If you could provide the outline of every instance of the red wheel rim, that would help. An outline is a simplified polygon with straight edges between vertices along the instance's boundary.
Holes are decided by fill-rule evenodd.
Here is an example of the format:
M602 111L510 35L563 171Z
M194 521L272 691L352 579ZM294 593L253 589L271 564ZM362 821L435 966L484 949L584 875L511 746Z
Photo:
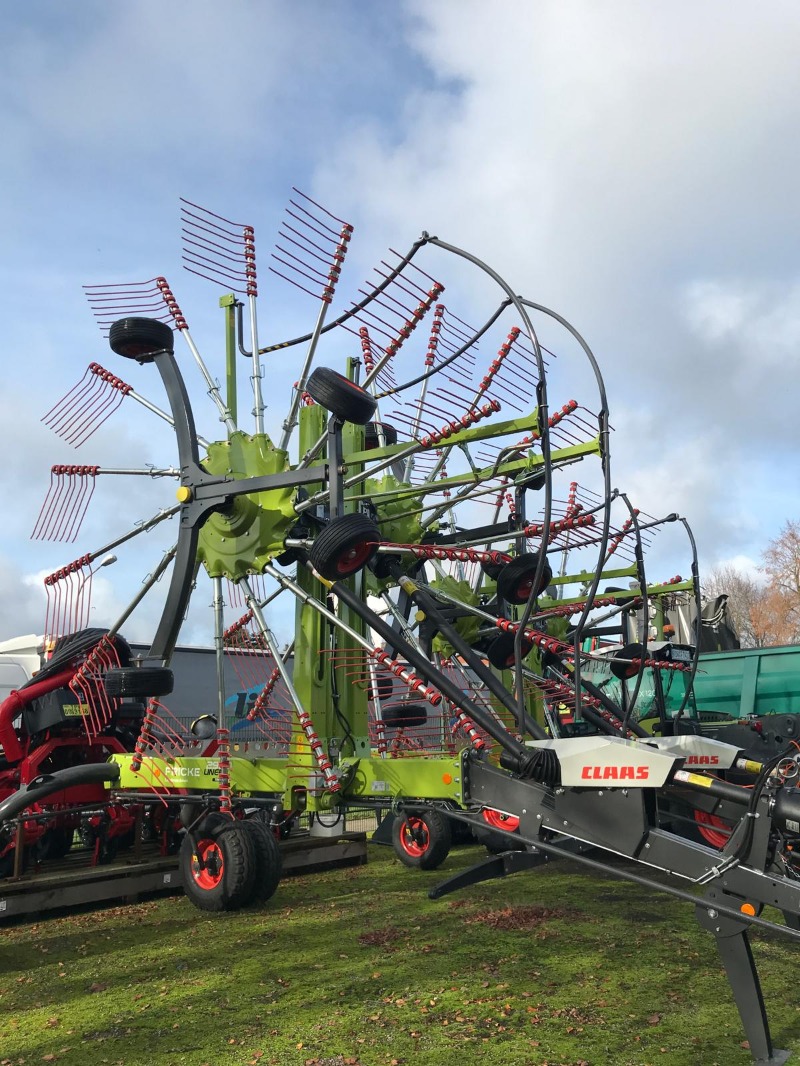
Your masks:
M400 833L400 843L406 854L415 858L423 856L430 846L430 837L428 828L424 820L418 817L406 817Z
M211 890L215 888L221 883L224 873L224 862L222 853L217 843L209 839L205 839L198 842L197 848L192 858L191 873L194 881L201 890Z
M519 827L519 817L492 809L485 809L482 813L482 817L488 826L494 829L499 829L511 832L517 831Z
M369 559L371 552L371 542L367 541L363 541L355 544L350 547L340 555L336 562L336 572L341 575L346 576L359 570Z
M521 653L523 660L530 652L533 645L523 640L521 648ZM505 660L505 667L513 667L516 661L514 652L512 651Z
M516 597L520 600L527 600L529 597L533 587L533 575L520 582L516 590Z
M707 812L695 809L694 816L699 833L708 844L720 850L727 844L730 836L730 827L728 823L716 816Z

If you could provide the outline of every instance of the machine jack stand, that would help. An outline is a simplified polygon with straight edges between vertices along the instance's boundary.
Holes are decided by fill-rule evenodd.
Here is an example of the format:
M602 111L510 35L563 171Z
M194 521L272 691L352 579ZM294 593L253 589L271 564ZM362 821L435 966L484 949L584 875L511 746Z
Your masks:
M697 906L696 917L701 926L714 934L719 952L732 990L754 1061L754 1066L781 1066L790 1058L790 1052L773 1047L758 973L747 933L748 923L719 913L714 906L717 893L712 891L706 895L704 903ZM734 901L725 896L724 901L728 906Z

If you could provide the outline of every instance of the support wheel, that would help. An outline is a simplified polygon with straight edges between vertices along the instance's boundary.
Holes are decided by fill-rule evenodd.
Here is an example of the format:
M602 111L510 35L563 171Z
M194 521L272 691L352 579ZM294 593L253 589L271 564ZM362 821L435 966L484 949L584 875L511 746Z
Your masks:
M249 902L264 903L274 895L280 881L282 872L282 857L275 834L264 822L250 818L240 824L250 833L255 855L255 876L253 890Z
M231 911L243 906L253 895L256 873L256 856L251 833L242 823L228 819L223 823L213 825L207 833L199 833L194 840L188 832L181 846L180 857L180 869L185 893L192 903L201 910L212 912Z
M395 817L392 832L394 850L401 862L410 867L425 870L433 870L440 866L449 853L452 841L451 827L447 818L437 810L409 811Z
M342 375L327 367L318 367L309 377L306 386L306 390L316 403L330 411L340 421L363 425L370 421L377 407L377 401L362 388Z
M515 662L515 635L511 633L502 633L493 639L486 649L486 656L490 664L498 669L508 669L513 667ZM529 654L533 646L531 641L523 636L521 650L523 660Z
M509 835L519 829L519 821L518 817L493 810L484 810L473 826L472 831L475 841L484 846L490 854L501 854L514 850L523 850L524 846L519 840Z
M75 833L74 828L69 828L54 826L47 830L36 844L36 857L38 861L56 861L64 858L72 847Z
M111 325L108 338L111 349L117 354L127 358L135 359L141 363L151 362L155 353L166 350L171 352L174 347L174 338L172 328L165 323L155 319L132 317L118 320Z
M427 721L427 709L424 704L416 703L402 703L384 708L382 712L382 718L385 725L391 728L411 728L423 726Z
M380 447L379 436L379 424L387 447L398 443L398 433L396 427L388 423L378 423L371 422L367 424L365 434L365 450L372 450Z
M539 560L539 553L530 553L512 559L500 572L497 577L497 593L507 604L523 604L527 602L533 592L533 583ZM552 569L545 560L544 568L538 586L535 591L536 596L540 595L549 584L552 578Z
M350 576L363 568L375 556L381 536L380 531L373 521L364 514L356 513L334 518L319 534L310 548L309 557L314 568L325 578L333 581Z
M621 680L633 678L639 673L639 665L628 661L635 659L642 659L646 657L646 651L643 645L639 643L633 643L625 646L615 653L609 664L609 669L613 676ZM624 661L614 662L618 659Z
M106 694L111 697L155 697L169 694L173 691L174 675L170 669L161 667L134 667L121 669L110 670L105 674L104 681Z

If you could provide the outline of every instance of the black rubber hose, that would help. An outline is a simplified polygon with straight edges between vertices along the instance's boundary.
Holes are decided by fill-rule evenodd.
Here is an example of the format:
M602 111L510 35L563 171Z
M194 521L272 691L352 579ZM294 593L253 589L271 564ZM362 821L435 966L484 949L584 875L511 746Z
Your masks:
M113 763L98 763L86 765L69 767L49 774L42 774L8 797L0 803L0 823L14 818L29 806L54 793L80 785L118 782L120 775L120 767Z

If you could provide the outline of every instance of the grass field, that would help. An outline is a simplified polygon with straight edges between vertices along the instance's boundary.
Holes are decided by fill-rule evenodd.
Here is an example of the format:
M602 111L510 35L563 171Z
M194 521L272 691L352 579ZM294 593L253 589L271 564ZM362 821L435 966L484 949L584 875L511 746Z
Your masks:
M456 849L440 871L426 875L400 866L390 849L371 846L368 865L285 879L266 908L210 917L198 912L181 896L0 927L0 1065L54 1063L74 1066L409 1066L413 1064L511 1066L647 1066L745 1066L751 1059L712 937L696 925L692 907L612 878L589 876L572 864L554 864L533 873L490 882L432 903L426 890L446 875L483 857L480 848ZM800 1051L800 999L795 945L760 930L753 937L776 1046Z

